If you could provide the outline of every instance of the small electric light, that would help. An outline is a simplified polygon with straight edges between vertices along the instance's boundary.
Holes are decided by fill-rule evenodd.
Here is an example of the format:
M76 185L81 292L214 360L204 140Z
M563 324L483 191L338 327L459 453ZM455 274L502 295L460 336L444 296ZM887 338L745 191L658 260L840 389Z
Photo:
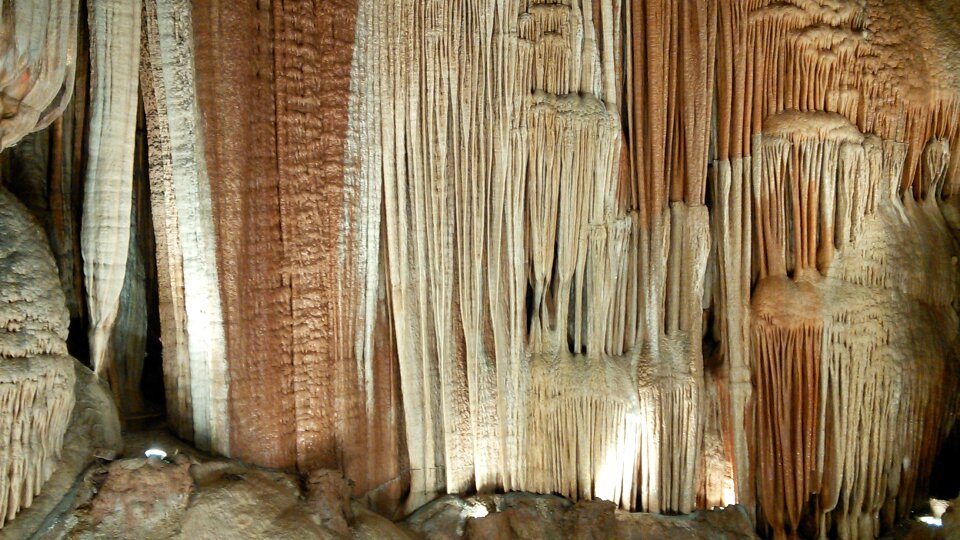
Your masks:
M166 452L160 449L156 448L150 448L145 451L145 456L148 458L158 458L162 460L166 458L167 454Z
M932 516L919 516L919 521L932 526L938 527L942 526L942 522L941 518L939 518Z

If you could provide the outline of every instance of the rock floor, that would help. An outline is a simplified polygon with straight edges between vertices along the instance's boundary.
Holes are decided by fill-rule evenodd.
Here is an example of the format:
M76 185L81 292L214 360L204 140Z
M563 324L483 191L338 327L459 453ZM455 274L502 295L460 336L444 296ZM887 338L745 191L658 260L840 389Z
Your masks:
M143 456L147 448L160 448L168 454L165 458L130 457L113 461L101 460L81 475L73 502L33 537L41 539L96 539L107 538L154 539L323 539L332 538L379 539L385 538L446 540L469 539L740 539L757 538L744 508L736 506L679 516L622 512L606 501L572 501L558 496L523 493L477 495L464 498L448 495L429 503L401 522L392 522L351 499L348 481L335 471L321 470L302 476L252 466L204 454L160 430L126 435L124 442L125 456ZM891 538L926 539L960 539L960 517L949 507L943 517L943 527L932 527L916 521L898 530Z

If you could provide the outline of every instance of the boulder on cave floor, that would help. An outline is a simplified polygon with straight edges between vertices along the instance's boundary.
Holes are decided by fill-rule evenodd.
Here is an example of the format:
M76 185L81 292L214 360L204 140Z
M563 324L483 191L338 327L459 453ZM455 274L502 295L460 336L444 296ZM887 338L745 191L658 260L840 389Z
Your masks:
M70 506L37 536L43 539L85 539L122 538L151 540L180 539L200 540L230 538L251 539L416 538L389 521L361 508L353 509L346 480L336 471L315 471L303 478L289 473L255 467L224 459L207 459L197 452L183 452L168 446L170 457L138 457L96 464L85 473Z

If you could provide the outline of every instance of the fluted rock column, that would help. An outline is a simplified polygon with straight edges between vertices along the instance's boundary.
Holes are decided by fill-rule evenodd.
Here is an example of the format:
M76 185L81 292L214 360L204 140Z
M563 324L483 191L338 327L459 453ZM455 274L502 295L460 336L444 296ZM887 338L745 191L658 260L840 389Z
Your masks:
M110 337L116 321L125 273L129 243L138 81L137 74L140 25L140 2L136 0L88 0L91 58L89 136L87 140L88 159L85 179L81 242L90 321L89 337L91 360L95 372L102 378L106 378L115 389L118 384L110 344Z
M141 75L148 128L151 196L157 245L162 339L164 343L164 366L168 408L173 425L180 435L192 439L199 447L231 455L227 398L228 379L217 265L217 245L212 214L210 185L207 174L194 78L194 54L191 3L185 0L147 0L144 5Z

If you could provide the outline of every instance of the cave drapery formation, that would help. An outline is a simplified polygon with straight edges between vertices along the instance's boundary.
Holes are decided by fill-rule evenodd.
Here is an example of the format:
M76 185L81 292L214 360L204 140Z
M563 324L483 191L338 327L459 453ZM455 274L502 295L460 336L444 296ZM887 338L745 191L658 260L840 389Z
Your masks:
M75 402L73 362L67 354L66 342L68 319L65 300L57 278L56 267L43 231L33 222L27 209L4 188L0 186L0 227L3 237L0 247L0 528L23 508L29 507L57 466L64 436ZM0 31L3 53L0 81L0 102L3 112L0 122L0 146L11 147L32 131L47 127L60 116L72 97L77 34L77 3L69 0L52 0L28 3L2 15Z
M445 492L529 491L610 500L627 510L671 513L740 502L767 534L872 538L906 517L926 488L936 454L960 410L960 243L960 37L960 9L948 2L857 0L343 0L260 3L213 0L52 0L3 3L1 143L30 158L31 132L49 127L41 175L50 177L47 231L65 297L7 296L16 287L35 292L16 257L54 264L24 246L38 240L22 205L0 192L0 279L0 379L0 454L0 526L30 502L55 463L72 403L72 371L65 368L66 319L85 321L91 365L123 406L136 394L147 317L123 311L145 276L140 222L151 215L168 425L199 447L264 466L295 469L340 468L367 502L385 514L409 512ZM138 115L146 127L146 164L136 152ZM44 444L17 451L28 432ZM8 253L5 241L25 229Z

